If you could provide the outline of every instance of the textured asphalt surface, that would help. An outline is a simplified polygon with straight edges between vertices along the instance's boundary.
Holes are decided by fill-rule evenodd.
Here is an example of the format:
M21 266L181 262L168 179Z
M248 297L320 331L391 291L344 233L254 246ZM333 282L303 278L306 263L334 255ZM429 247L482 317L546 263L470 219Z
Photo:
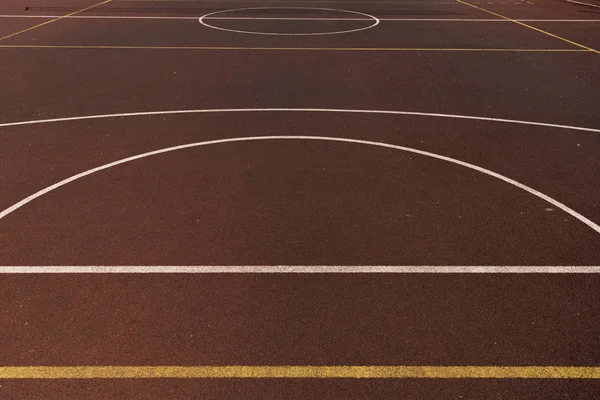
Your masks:
M262 36L209 29L193 18L210 12L245 7L282 7L280 2L114 2L62 19L0 41L0 212L30 195L73 175L114 161L168 147L225 138L264 136L323 136L374 141L425 151L476 165L520 182L562 203L598 224L600 220L600 133L566 128L426 116L328 112L272 111L154 115L3 126L7 123L89 115L168 110L256 108L302 108L392 110L511 119L600 129L600 55L547 33L596 50L600 48L600 10L554 1L472 3L493 12L521 21L546 33L510 21L480 21L501 17L455 2L287 3L283 6L334 8L366 13L382 19L377 27L357 32L322 36ZM410 152L355 143L274 139L202 146L157 155L116 166L65 185L0 218L0 266L111 265L484 265L600 266L600 236L594 229L531 193L470 168ZM1 274L0 366L75 365L388 365L600 366L600 279L599 275L541 274L225 274L167 275ZM595 380L482 379L404 380L285 379L265 380L0 380L0 399L67 398L410 398L429 399L598 398L600 387ZM95 4L87 0L52 3L0 0L0 38ZM355 29L372 23L366 20L292 21L221 19L210 22L227 29L293 33ZM230 17L357 18L337 11L268 10L222 13ZM458 21L407 21L403 19L462 19ZM114 19L133 16L181 19ZM42 18L9 17L5 15L47 16Z

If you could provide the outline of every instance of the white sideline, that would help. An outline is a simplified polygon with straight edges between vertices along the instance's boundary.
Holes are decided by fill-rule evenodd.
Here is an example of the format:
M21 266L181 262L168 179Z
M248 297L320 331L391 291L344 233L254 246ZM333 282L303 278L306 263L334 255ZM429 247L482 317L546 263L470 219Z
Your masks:
M232 17L209 17L204 19L219 20L259 20L322 21L368 21L372 18L314 17ZM64 19L112 19L117 20L121 19L126 20L130 19L149 20L197 20L198 16L127 16L105 15L73 15L75 16L64 17ZM502 19L472 18L383 18L377 18L381 21L400 22L487 22L512 22L509 20ZM515 21L524 22L566 22L589 23L600 22L600 19L515 19ZM12 14L1 14L0 18L52 18L63 17L60 15L34 15Z
M376 265L372 266L364 265L359 266L327 265L254 265L244 266L240 265L232 266L161 266L134 265L130 266L0 266L0 274L14 274L41 273L45 274L60 273L111 274L123 274L132 273L139 274L162 273L199 274L229 273L246 274L266 273L289 274L326 274L389 273L393 274L406 273L429 273L445 274L468 273L472 274L499 273L526 274L532 273L573 274L595 274L600 273L600 266L426 266L394 266Z

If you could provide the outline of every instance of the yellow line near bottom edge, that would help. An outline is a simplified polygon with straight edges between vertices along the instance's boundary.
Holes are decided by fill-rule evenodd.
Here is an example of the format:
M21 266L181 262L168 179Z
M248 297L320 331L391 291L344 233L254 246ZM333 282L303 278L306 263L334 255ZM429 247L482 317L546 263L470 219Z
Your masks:
M548 366L23 366L21 367L0 367L0 379L102 379L145 378L245 378L263 379L268 378L315 378L388 379L411 378L458 379L472 378L485 379L600 379L600 367Z
M494 48L379 48L375 47L371 48L359 47L338 48L332 47L218 47L196 46L120 46L100 45L96 46L92 45L0 45L0 48L46 49L136 49L159 50L233 50L276 51L454 51L458 52L462 51L467 52L592 52L592 50L580 49L516 49Z

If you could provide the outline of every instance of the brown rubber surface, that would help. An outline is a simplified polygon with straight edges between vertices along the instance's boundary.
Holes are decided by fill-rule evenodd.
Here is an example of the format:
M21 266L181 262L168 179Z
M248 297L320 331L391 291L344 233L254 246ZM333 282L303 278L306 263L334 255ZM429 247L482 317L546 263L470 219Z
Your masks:
M0 266L117 265L600 265L599 234L577 219L526 191L473 169L405 151L351 143L279 139L210 145L161 154L116 166L65 185L0 218ZM600 278L596 275L271 274L35 275L1 274L2 307L0 325L0 366L79 365L390 365L600 366ZM344 108L458 114L600 128L600 55L590 52L398 51L403 48L577 50L582 48L512 22L383 21L375 29L340 35L284 37L259 36L211 30L192 19L63 19L0 41L0 123L86 115L167 110L234 108ZM479 166L515 180L555 199L595 222L600 221L600 137L597 132L432 116L263 111L253 112L140 116L0 127L0 211L65 178L120 159L173 146L224 138L262 136L321 136L375 141L430 152ZM2 380L0 398L424 398L597 398L598 383L591 380L296 380ZM420 3L313 3L309 6L351 9L384 18L498 18L465 4ZM240 2L114 2L82 14L90 16L197 16L222 9L243 7ZM559 1L476 5L512 18L555 19L600 19L593 11ZM219 27L296 32L356 28L357 21L279 24L273 21L219 20ZM526 22L531 25L597 50L598 22ZM0 14L63 15L93 4L82 0L45 4L20 1L0 3ZM289 50L116 49L11 48L2 46L124 46L269 47ZM0 37L41 23L48 19L0 18ZM336 48L393 48L397 51L332 51ZM289 47L325 48L302 52ZM272 11L251 16L282 16Z

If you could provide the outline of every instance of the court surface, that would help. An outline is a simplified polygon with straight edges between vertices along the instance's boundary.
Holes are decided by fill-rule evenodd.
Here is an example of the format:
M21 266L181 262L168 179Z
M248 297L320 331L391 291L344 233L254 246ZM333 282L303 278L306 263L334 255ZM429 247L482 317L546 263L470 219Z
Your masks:
M0 399L86 398L419 399L597 399L600 394L600 10L595 0L586 5L559 0L399 1L184 1L0 0L0 282L3 297L0 319Z

